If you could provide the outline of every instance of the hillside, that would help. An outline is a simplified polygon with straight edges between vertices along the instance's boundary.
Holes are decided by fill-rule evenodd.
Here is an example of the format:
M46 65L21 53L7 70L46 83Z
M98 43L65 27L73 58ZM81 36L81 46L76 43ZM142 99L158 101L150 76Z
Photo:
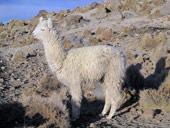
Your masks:
M11 20L5 25L0 21L0 127L89 127L144 127L157 127L164 128L169 127L170 123L170 65L170 0L106 0L105 2L97 3L93 3L84 7L79 7L72 10L61 10L58 14L54 11L50 13L44 10L39 11L39 14L30 20ZM55 24L56 28L61 32L61 39L65 49L77 48L86 46L105 45L109 44L118 49L122 50L126 54L127 60L127 68L126 73L127 77L123 87L123 99L116 113L116 116L109 120L104 117L100 118L98 115L102 110L104 103L103 99L104 95L101 87L83 88L84 94L84 98L81 110L81 116L79 120L75 122L70 122L70 97L69 90L64 85L60 84L56 77L52 74L49 68L44 55L44 50L41 42L37 41L32 34L41 16L45 18L51 18Z

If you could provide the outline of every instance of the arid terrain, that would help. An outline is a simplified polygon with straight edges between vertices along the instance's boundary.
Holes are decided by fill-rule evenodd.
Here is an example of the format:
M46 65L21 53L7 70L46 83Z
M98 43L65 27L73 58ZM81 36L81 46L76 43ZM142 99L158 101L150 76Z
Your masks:
M65 128L69 127L86 128L125 128L168 128L170 125L170 40L170 0L106 0L105 2L97 3L93 3L84 7L78 7L73 10L62 10L58 13L41 10L37 16L29 20L11 20L5 25L0 21L0 128L33 128L37 127L42 128ZM44 54L43 44L35 39L32 34L41 16L45 18L51 18L55 24L56 28L61 32L61 39L65 49L80 48L78 47L101 45L111 45L116 48L122 50L126 54L127 60L126 78L122 90L123 98L120 105L117 109L115 116L110 120L105 117L99 117L98 114L102 111L104 104L104 95L100 84L96 85L92 88L83 88L84 96L82 105L80 118L76 121L70 121L70 98L69 89L60 83L50 70L46 61Z

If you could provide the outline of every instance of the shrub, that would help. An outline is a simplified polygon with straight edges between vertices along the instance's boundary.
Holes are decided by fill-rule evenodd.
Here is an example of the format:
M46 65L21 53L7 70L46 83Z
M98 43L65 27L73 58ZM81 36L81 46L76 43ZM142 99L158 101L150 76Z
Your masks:
M140 107L143 109L156 109L169 110L170 106L170 70L168 74L168 75L163 83L162 82L158 90L154 89L150 89L144 90L140 92ZM162 72L160 75L157 76L158 81L157 85L158 84L160 80L161 82L162 76L163 75L165 75L167 71Z
M31 119L33 119L36 115L40 115L37 117L41 118L42 117L44 121L43 123L42 121L39 127L70 127L69 118L69 113L66 107L66 104L63 103L64 100L66 100L67 91L64 88L64 86L62 89L61 85L55 77L50 78L46 76L39 82L39 83L37 88L29 90L24 92L22 96L22 102L26 108L26 115Z

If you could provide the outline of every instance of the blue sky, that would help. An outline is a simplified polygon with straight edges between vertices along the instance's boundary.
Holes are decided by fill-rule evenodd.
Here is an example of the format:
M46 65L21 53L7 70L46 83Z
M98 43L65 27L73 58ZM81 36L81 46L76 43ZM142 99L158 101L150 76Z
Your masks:
M14 19L30 19L37 15L40 9L41 10L47 10L48 12L52 12L53 10L56 12L60 11L61 10L67 9L71 9L71 10L79 6L79 7L84 6L91 3L96 2L105 1L103 0L0 0L0 19L3 23L7 23L9 20Z

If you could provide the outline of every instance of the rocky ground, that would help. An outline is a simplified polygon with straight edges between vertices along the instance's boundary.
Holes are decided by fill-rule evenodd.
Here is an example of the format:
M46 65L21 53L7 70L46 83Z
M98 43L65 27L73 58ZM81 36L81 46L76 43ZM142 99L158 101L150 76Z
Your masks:
M63 10L58 13L53 12L49 13L44 10L40 11L39 14L32 19L24 21L22 20L12 20L5 25L0 22L0 126L5 127L119 127L152 127L168 128L170 124L170 75L169 71L170 67L170 12L169 8L170 1L166 0L107 0L104 2L96 3L72 10ZM69 91L65 86L60 84L50 71L45 58L42 44L33 38L32 33L41 15L45 18L51 17L57 28L61 33L61 38L65 49L77 48L85 46L104 45L109 44L125 52L127 59L127 78L123 88L123 94L124 98L115 115L111 120L107 120L105 117L101 118L97 116L101 111L104 104L102 91L100 88L92 89L84 88L84 99L82 105L81 115L80 119L75 122L70 122L69 119L70 98ZM59 100L53 102L50 100L56 95L55 91Z

